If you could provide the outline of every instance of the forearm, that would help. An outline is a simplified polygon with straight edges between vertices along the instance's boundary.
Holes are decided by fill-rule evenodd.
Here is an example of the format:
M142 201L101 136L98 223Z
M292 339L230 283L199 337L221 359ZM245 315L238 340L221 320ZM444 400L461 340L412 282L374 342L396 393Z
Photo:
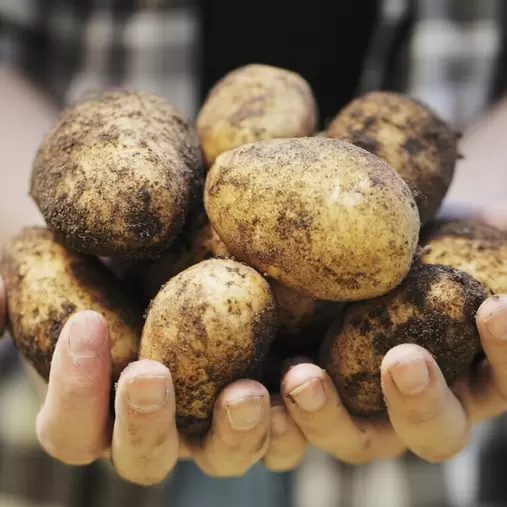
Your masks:
M460 144L460 151L464 157L458 163L453 183L447 197L447 202L482 206L505 201L505 188L507 188L507 97L505 97L481 117L476 123L471 125L465 132Z
M0 143L2 156L0 164L0 187L2 194L0 201L0 245L11 235L24 225L42 223L40 216L34 204L28 196L30 171L33 158L44 133L49 127L55 116L55 112L48 100L25 80L11 69L0 64Z

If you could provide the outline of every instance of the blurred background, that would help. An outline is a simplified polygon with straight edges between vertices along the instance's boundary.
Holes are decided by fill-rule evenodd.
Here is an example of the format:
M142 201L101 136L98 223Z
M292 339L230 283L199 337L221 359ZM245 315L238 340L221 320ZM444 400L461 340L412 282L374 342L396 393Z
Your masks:
M94 2L59 0L36 2L28 0L0 0L0 63L18 69L28 80L16 81L0 99L0 151L3 165L0 188L10 190L0 203L0 241L24 223L39 221L38 214L26 195L27 172L34 152L56 109L94 90L113 85L143 89L161 94L193 119L208 89L199 79L202 37L218 37L219 29L211 36L200 29L197 5L190 0L115 0L95 2L99 9L90 9ZM433 107L465 134L465 140L471 146L482 141L480 119L499 96L493 82L503 82L503 66L496 65L505 37L505 0L388 0L382 3L382 22L368 48L368 58L356 94L382 87L406 91ZM412 494L400 477L399 469L408 470L410 458L400 464L380 461L357 470L335 462L317 450L310 450L293 483L295 506L300 507L370 507L407 507ZM479 477L501 483L497 469L505 464L501 442L506 442L504 419L477 427L470 446L454 459L443 465L420 464L414 481L420 497L426 500L417 507L478 507ZM30 386L22 380L22 373L12 373L13 354L7 354L0 363L0 376L4 375L0 424L0 507L19 507L36 503L22 503L7 492L26 487L31 477L25 467L28 457L32 468L42 477L50 472L45 460L37 453L33 425L38 406ZM479 204L501 199L507 187L507 171L485 172L478 169L488 165L487 156L498 162L503 155L504 134L488 138L483 151L460 162L457 179L449 194L449 199L470 204ZM141 7L137 14L111 19L110 9L120 4ZM58 472L63 492L76 479L66 467L52 464ZM38 89L31 100L16 101L20 93L33 87ZM445 502L439 497L433 502L432 495L437 488L447 489L450 498ZM241 2L241 8L248 17L256 8L256 2ZM347 488L350 504L338 503L337 492ZM492 448L485 445L493 435L503 435ZM488 453L492 455L480 469L479 457ZM40 503L41 507L68 506L64 503ZM348 48L334 48L336 60ZM124 505L103 501L98 507ZM0 72L0 83L11 78ZM386 60L391 71L386 78ZM27 43L33 48L30 53L25 51ZM359 475L359 479L349 480L352 474ZM378 498L390 498L387 504ZM396 45L396 37L404 42Z

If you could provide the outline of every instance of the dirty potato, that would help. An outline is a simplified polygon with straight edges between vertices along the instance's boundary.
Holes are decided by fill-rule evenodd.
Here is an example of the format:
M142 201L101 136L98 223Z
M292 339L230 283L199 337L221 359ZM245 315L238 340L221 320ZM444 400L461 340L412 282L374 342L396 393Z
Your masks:
M208 166L212 164L219 154L232 148L258 140L272 138L311 136L315 131L318 119L317 105L309 84L300 76L292 71L262 64L251 64L236 69L229 73L216 84L209 93L198 115L196 125Z
M103 315L107 321L110 335L112 360L112 381L116 381L124 368L137 357L138 346L142 325L142 311L123 293L112 273L96 259L83 256L69 251L56 241L52 232L43 227L27 227L15 236L4 249L0 264L0 271L4 280L7 297L11 337L20 353L47 383L49 377L51 361L58 336L69 317L79 311L93 310Z
M215 401L220 392L226 385L255 371L266 355L276 332L277 318L276 304L267 281L252 268L229 259L209 259L189 268L173 278L162 288L153 301L147 314L140 347L140 358L158 360L170 369L176 393L176 419L179 429L188 434L196 435L205 433L210 426Z
M326 337L321 353L321 363L333 380L344 404L352 414L360 416L374 416L386 413L381 384L380 368L384 356L392 347L406 343L418 344L430 352L439 366L448 384L452 384L466 373L481 349L480 339L475 320L476 311L488 295L487 291L479 282L463 272L448 266L434 265L419 265L413 267L409 274L399 286L387 295L368 301L352 303L345 310L340 325L334 327Z
M496 294L507 294L507 233L478 221L470 220L440 220L428 224L421 235L422 254L417 261L422 264L444 264L460 269L476 279Z
M339 301L368 299L386 293L398 284L408 272L417 246L420 225L418 211L410 190L399 174L378 157L349 143L327 138L312 137L308 138L265 140L238 147L219 156L208 173L205 185L204 202L210 222L232 255L289 287L300 290L317 299Z
M412 189L420 214L421 222L425 223L435 216L451 184L458 155L457 150L457 134L434 110L406 95L390 92L375 92L368 93L352 101L337 115L327 128L326 135L330 137L345 140L366 149L382 158L402 176Z
M180 113L162 98L149 93L123 90L110 90L75 103L65 109L43 140L34 161L31 179L30 194L39 208L48 226L65 246L82 253L120 258L136 258L151 257L167 249L182 228L191 203L202 187L203 165L197 134Z

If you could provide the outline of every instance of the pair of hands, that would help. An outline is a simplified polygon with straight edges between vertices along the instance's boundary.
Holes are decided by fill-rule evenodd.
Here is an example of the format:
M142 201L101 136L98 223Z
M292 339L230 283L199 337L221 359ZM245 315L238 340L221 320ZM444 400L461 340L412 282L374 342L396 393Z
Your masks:
M211 431L200 441L191 441L179 434L175 425L175 398L170 371L159 363L144 360L133 363L125 369L116 387L115 400L116 418L111 422L109 409L111 362L107 324L101 315L88 311L75 314L64 327L55 350L49 382L43 404L36 421L36 431L41 446L54 458L71 465L83 465L104 457L111 459L118 473L126 480L145 486L162 482L180 459L192 459L207 475L219 477L241 476L258 461L263 461L266 467L274 471L291 470L302 460L307 444L318 447L341 461L356 463L398 456L408 449L427 461L442 461L453 456L467 445L472 425L507 411L507 296L495 296L484 303L477 313L477 323L486 357L468 377L449 389L432 356L422 348L407 344L390 349L381 366L382 383L389 414L389 422L362 421L352 418L343 406L329 377L318 365L296 362L284 375L280 397L271 397L265 387L252 380L241 380L226 387L217 400ZM497 226L507 228L507 209L482 215L484 220ZM6 304L3 286L0 279L0 330L6 322Z

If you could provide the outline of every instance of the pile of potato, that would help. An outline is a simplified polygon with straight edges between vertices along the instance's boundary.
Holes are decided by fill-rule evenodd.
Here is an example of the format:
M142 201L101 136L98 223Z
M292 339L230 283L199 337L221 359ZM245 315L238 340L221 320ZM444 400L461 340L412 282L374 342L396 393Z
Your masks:
M127 364L141 357L160 361L169 367L175 384L178 428L188 434L201 435L208 431L215 398L228 383L244 377L257 378L274 391L279 389L282 361L296 355L316 361L329 372L351 414L369 417L386 413L380 386L380 364L388 349L400 343L417 343L427 348L435 357L450 385L465 374L482 349L474 320L478 307L491 292L507 292L506 235L475 223L437 221L435 217L451 183L458 154L456 133L432 110L407 96L378 91L356 98L333 118L324 132L316 132L319 116L311 87L302 77L286 69L256 64L238 68L220 80L210 92L193 125L162 98L143 91L108 90L67 107L44 138L34 161L29 191L45 219L46 227L26 227L5 247L0 266L8 296L11 336L19 351L47 381L56 340L69 315L90 308L105 315L110 325L114 384ZM137 294L98 260L105 257L134 265L130 278L139 281Z

